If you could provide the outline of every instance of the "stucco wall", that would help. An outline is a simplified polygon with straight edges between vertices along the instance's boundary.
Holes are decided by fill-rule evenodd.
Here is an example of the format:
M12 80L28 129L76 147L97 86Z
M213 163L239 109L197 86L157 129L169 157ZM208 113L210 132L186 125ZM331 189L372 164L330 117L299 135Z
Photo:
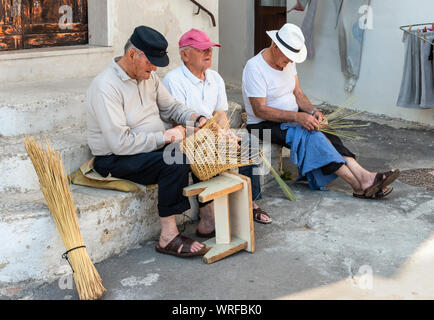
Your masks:
M245 64L254 54L254 0L219 0L219 16L220 22L219 26L220 34L220 42L222 46L220 49L220 58L219 71L227 84L240 85L243 71Z
M407 0L372 0L373 18L373 30L365 30L363 54L359 80L354 90L351 94L344 90L345 78L341 71L339 56L337 31L335 27L336 17L336 10L332 0L319 1L317 14L315 22L315 42L316 55L314 59L297 66L298 73L303 90L309 95L332 104L338 105L343 103L352 95L356 96L357 100L354 106L361 110L387 115L398 118L434 125L434 109L425 110L421 109L409 109L396 106L402 78L404 59L404 46L402 42L402 31L398 28L403 25L431 22L433 18L434 6L434 0L420 0L416 2ZM288 21L301 26L305 13L294 11L288 14Z
M316 55L314 59L297 65L300 81L303 89L310 97L336 105L340 105L353 95L357 96L357 100L353 107L371 112L423 123L434 125L434 110L412 109L397 107L396 103L400 88L404 61L404 47L402 41L402 33L399 26L433 21L434 1L430 0L418 0L416 5L415 1L405 0L372 0L372 5L374 22L373 29L365 32L364 45L360 77L354 91L350 94L344 90L345 78L341 71L337 32L335 28L336 12L333 0L319 0L315 23L315 42ZM242 71L247 60L253 56L254 46L254 0L220 0L220 39L221 45L219 70L226 82L236 85L241 85ZM306 12L291 11L288 15L288 21L301 26ZM287 7L291 9L296 0L287 0Z
M197 8L193 3L187 0L111 0L110 14L111 18L110 22L112 43L116 54L122 54L124 44L136 26L141 25L147 25L159 31L165 36L169 43L169 49L170 65L166 68L157 71L161 76L180 64L178 41L182 34L192 28L196 28L205 32L209 35L212 41L219 42L219 36L218 1L212 0L202 0L198 2L212 12L216 19L217 27L213 27L210 16L201 10L200 15L195 15ZM218 64L218 50L216 47L213 58L213 68L217 70Z
M112 48L99 50L95 47L79 46L74 51L72 47L45 48L26 50L19 50L0 53L0 83L22 82L48 80L59 80L73 78L81 78L94 76L101 71L110 63L113 56L122 54L124 45L136 26L141 25L146 25L158 30L165 35L169 43L169 55L171 63L168 68L159 69L158 73L162 76L166 73L180 64L178 49L178 40L181 35L192 27L206 31L214 42L219 42L218 0L201 0L200 3L213 13L218 26L213 28L210 16L202 10L199 15L195 15L197 8L193 3L187 0L89 0L89 19L96 14L102 15L89 22L89 26L92 30L91 35L91 44L107 44ZM213 68L218 69L218 49L215 50ZM103 5L103 1L107 1L107 5Z

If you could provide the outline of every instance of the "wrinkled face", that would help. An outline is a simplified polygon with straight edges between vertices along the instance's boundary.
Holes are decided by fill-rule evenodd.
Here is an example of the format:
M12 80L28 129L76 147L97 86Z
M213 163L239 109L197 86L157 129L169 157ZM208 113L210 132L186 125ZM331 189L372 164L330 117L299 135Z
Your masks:
M129 56L131 60L131 71L134 75L136 80L139 81L144 80L148 80L150 77L152 71L156 71L157 67L151 63L143 52L137 52L136 50L132 49L129 52Z
M189 65L195 69L198 70L205 70L211 67L212 65L212 54L213 48L211 47L207 49L203 50L198 49L193 47L187 47L183 52L183 57L184 63Z
M275 64L280 68L284 69L288 64L288 63L292 63L293 61L286 57L282 52L277 46L278 45L273 44L272 50Z

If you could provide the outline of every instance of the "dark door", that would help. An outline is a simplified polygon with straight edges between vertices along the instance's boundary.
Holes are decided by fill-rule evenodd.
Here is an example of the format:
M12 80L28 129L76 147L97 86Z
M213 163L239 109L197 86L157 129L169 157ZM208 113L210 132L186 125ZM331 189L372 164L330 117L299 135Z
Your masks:
M1 5L0 14L0 50L9 50L56 46L69 45L76 45L88 43L87 0L0 0Z
M274 30L278 30L287 22L287 18L286 14L287 10L286 5L286 0L255 0L255 54L259 53L263 49L271 45L271 40L265 31Z

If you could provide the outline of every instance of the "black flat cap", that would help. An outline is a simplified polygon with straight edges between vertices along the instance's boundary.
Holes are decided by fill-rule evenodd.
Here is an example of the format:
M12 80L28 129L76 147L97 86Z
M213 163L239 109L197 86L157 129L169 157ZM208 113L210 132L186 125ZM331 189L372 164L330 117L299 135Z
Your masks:
M164 36L159 32L149 27L144 26L136 27L130 39L131 43L137 48L145 53L146 57L150 60L151 63L158 67L166 67L169 63L169 58L167 52L168 43Z

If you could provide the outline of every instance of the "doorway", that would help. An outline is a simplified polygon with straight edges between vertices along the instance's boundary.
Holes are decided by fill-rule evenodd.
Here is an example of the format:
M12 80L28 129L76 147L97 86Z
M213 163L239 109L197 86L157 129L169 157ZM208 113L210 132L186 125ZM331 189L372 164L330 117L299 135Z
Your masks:
M271 40L265 31L273 30L277 30L281 28L287 21L287 13L286 0L255 0L255 55L259 53L263 49L271 45Z

